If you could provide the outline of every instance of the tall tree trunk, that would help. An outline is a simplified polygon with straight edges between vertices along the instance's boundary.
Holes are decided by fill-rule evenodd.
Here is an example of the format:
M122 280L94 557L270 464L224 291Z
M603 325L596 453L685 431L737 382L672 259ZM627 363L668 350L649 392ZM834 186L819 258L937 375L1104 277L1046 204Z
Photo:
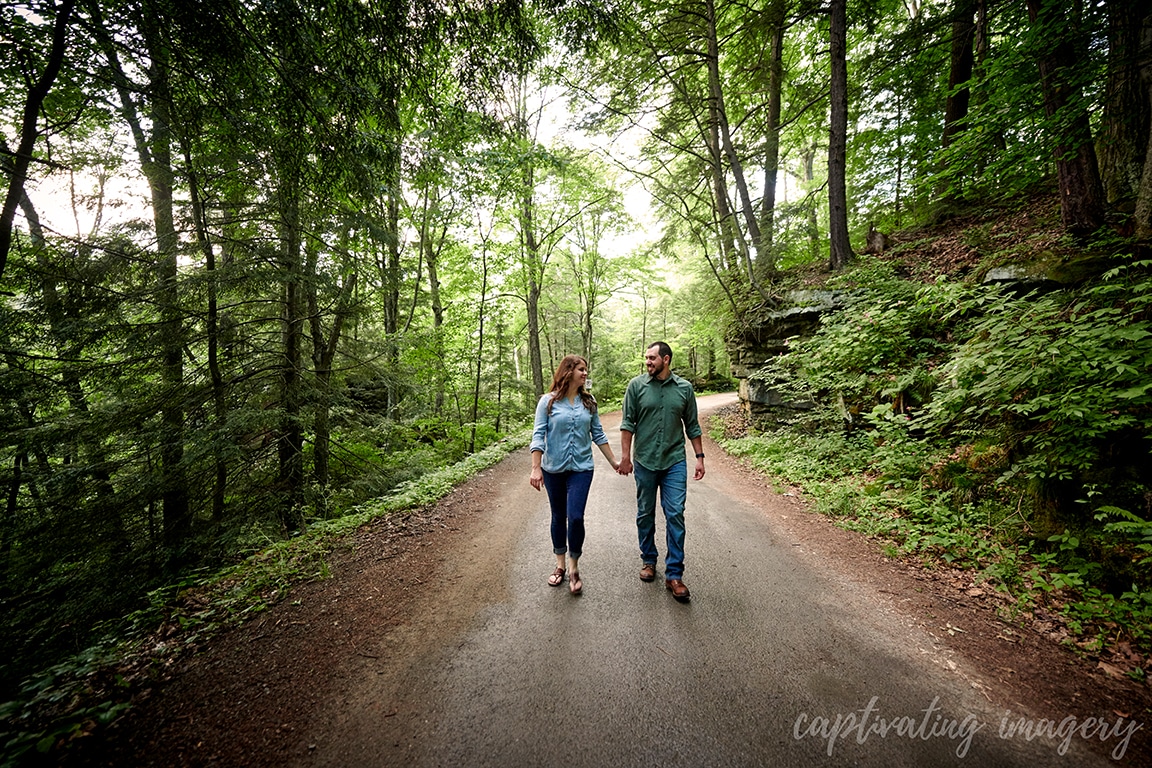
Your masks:
M399 109L400 89L397 82L389 82L385 91L382 108L388 144L384 159L385 165L384 175L386 188L386 227L387 231L384 303L384 318L387 359L393 370L399 366L400 297L401 270L400 261L400 204L402 192L402 127ZM388 388L388 404L389 414L396 407L399 395L389 383Z
M536 238L534 215L534 171L531 161L524 164L520 194L520 217L524 266L526 281L526 300L529 360L534 389L537 398L543 394L545 385L541 355L540 320L539 302L542 290L543 267L539 244Z
M184 477L183 341L182 318L178 286L178 258L179 242L175 227L173 194L174 188L174 173L172 169L169 67L167 44L150 24L145 24L149 34L149 52L152 63L151 79L153 90L151 105L152 133L152 172L150 176L157 237L161 331L162 364L166 395L162 411L164 442L161 451L163 482L163 512L166 541L170 550L180 548L191 531L191 519ZM148 21L160 21L154 15Z
M481 246L481 292L478 313L478 334L476 354L476 367L470 416L471 428L470 432L469 453L475 453L477 425L479 417L479 402L482 377L484 342L484 327L486 308L488 281L488 244L486 240Z
M428 270L429 298L433 322L433 348L436 370L436 379L434 397L434 413L439 414L443 411L445 392L444 342L443 337L444 309L440 291L441 287L439 275L439 258L447 238L448 218L439 208L442 201L438 182L433 182L431 188L426 191L424 214L421 221L420 250L422 258ZM443 223L434 239L431 218L434 212L443 217Z
M331 434L330 423L333 363L343 331L343 327L349 314L357 280L355 272L346 278L340 292L329 336L325 339L323 331L316 285L316 255L314 249L308 249L308 275L311 279L308 294L308 310L312 338L313 362L316 378L316 401L314 407L313 436L313 474L316 484L322 489L327 487L329 480Z
M151 137L145 133L128 79L124 73L111 37L103 25L98 4L90 1L89 10L100 32L99 43L108 60L121 105L121 112L132 134L140 164L149 185L156 240L157 292L160 320L158 325L162 380L165 388L161 395L161 489L164 541L170 557L179 557L178 551L190 532L191 518L183 467L184 439L183 380L183 329L179 298L177 262L179 243L175 227L173 192L174 184L171 151L169 52L162 34L164 24L154 3L145 3L140 12L140 26L148 51Z
M51 45L44 69L29 90L24 106L17 150L12 160L11 173L0 216L0 279L2 279L12 242L12 233L16 211L24 194L24 186L27 176L27 171L39 132L37 124L41 108L58 74L64 59L68 27L76 0L62 0L56 11Z
M853 257L849 241L847 215L846 182L847 111L848 105L846 51L846 0L830 0L830 51L831 67L830 90L829 177L830 270L839 270L846 266Z
M302 353L303 297L302 272L303 228L301 206L304 189L305 150L307 130L300 112L294 82L298 73L291 64L283 71L276 96L281 134L273 155L276 174L275 202L277 207L278 265L280 270L281 288L280 410L277 446L279 503L277 509L283 531L290 534L303 526L302 512L304 477L302 411L303 407L303 358ZM298 51L303 44L296 29L285 29L281 54L284 62L299 62L303 60Z
M715 106L715 112L721 141L739 198L748 235L751 241L751 251L756 255L756 273L774 272L770 254L763 253L763 241L756 210L753 204L741 161L732 141L719 70L719 48L716 25L715 0L706 0L707 42L706 64L708 73L709 93L710 100ZM753 285L761 295L767 296L757 278L753 278Z
M1075 236L1087 236L1104 224L1104 195L1092 139L1089 115L1082 105L1077 70L1087 64L1080 31L1066 19L1059 0L1027 0L1029 16L1042 40L1051 41L1040 54L1038 62L1046 115L1050 118L1059 117L1059 134L1052 137L1060 192L1062 221L1066 229Z
M504 322L500 320L498 314L496 322L497 346L497 382L496 405L496 416L494 424L495 433L499 434L501 430L503 410L503 394L504 372L503 368L504 350Z
M764 174L764 193L761 206L761 229L764 248L768 255L759 273L761 281L772 280L775 264L774 234L775 220L776 190L779 168L782 103L785 6L784 0L773 0L766 11L767 21L770 26L769 76L767 102L767 120L765 140Z
M714 203L717 222L717 237L723 268L737 275L742 268L746 269L750 283L753 278L753 266L751 257L743 243L743 239L737 236L737 226L730 207L723 160L723 151L719 134L719 120L717 106L713 100L709 100L709 131L707 139L709 152L709 167L712 175Z
M1148 135L1142 174L1138 191L1134 217L1135 221L1135 237L1144 244L1152 244L1152 130ZM1148 102L1152 105L1152 13L1143 18L1141 29L1141 67L1140 74Z
M219 340L218 273L215 248L210 235L208 221L202 198L198 177L194 170L190 149L186 137L181 137L188 179L195 234L205 262L207 301L206 329L207 359L212 392L214 427L217 443L221 444L228 431L228 414L225 385L219 359ZM215 474L211 496L212 521L218 525L224 520L228 466L225 452L218 449L215 453L214 466Z
M440 290L440 283L438 271L438 253L430 248L425 254L425 262L428 268L430 301L433 317L433 335L434 351L437 369L436 386L434 397L434 407L435 413L439 414L443 411L445 392L445 382L446 374L444 366L444 310Z
M971 90L966 84L971 80L974 66L974 49L976 0L955 0L953 10L949 83L946 100L942 146L947 149L954 142L957 135L965 129L964 122L968 115Z
M1150 130L1150 106L1140 75L1140 34L1144 14L1133 0L1108 0L1107 5L1109 28L1108 76L1105 88L1101 133L1098 141L1101 176L1107 203L1132 202L1136 196L1144 163L1145 140Z
M300 181L297 163L301 158L282 158L279 188L280 266L283 275L282 300L281 413L280 435L278 441L279 485L283 494L279 511L282 526L286 533L298 530L302 524L301 508L304 477L301 413L303 408L301 330L303 319L301 309L301 227L299 207Z

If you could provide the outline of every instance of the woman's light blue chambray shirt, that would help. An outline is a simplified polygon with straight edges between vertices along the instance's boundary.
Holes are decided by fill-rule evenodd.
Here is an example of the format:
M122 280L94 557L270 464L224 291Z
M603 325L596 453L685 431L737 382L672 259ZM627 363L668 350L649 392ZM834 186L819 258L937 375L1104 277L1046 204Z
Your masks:
M573 403L563 396L556 400L549 415L548 404L553 396L549 393L542 396L538 403L535 414L535 425L529 451L542 451L541 468L549 473L590 471L594 469L592 444L601 445L607 443L608 439L601 425L598 414L590 413L578 396Z

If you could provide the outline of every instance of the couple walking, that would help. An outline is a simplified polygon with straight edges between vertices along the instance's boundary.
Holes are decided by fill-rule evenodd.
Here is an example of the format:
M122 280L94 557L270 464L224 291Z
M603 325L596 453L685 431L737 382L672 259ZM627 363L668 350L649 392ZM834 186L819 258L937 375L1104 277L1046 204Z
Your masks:
M637 527L641 560L640 580L650 582L656 578L655 510L657 491L665 517L667 546L665 561L666 587L679 602L689 600L689 591L683 580L684 514L687 486L687 464L684 451L685 433L695 449L695 480L705 477L704 456L694 392L691 383L671 372L672 351L665 341L649 345L645 353L646 372L630 380L624 395L621 428L621 459L617 462L600 422L595 401L585 389L588 362L578 355L566 355L555 372L550 392L542 396L537 407L531 445L532 466L529 483L536 489L547 489L551 510L551 537L557 564L547 583L560 587L567 572L571 594L582 593L579 564L585 532L584 513L593 474L592 446L593 442L620 475L634 474L637 493Z

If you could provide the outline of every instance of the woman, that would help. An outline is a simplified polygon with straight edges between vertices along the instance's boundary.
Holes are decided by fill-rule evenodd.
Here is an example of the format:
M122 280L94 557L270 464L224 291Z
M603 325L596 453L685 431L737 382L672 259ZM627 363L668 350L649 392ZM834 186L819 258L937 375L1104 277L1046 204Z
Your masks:
M547 580L551 586L560 586L565 576L565 554L569 557L568 577L571 594L578 595L583 590L578 564L585 534L584 513L594 467L591 445L595 443L614 469L619 467L600 422L595 400L585 389L588 372L587 361L577 355L566 355L555 372L550 392L542 396L536 408L534 430L530 446L532 465L529 483L536 489L546 487L551 508L551 535L557 566Z

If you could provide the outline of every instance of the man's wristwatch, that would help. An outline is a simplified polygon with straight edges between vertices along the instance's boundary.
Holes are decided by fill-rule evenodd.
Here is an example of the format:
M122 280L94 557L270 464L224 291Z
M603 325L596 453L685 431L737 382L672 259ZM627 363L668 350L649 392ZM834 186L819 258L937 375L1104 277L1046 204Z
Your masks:
M695 456L697 458L704 458L706 454L702 453L696 453Z

